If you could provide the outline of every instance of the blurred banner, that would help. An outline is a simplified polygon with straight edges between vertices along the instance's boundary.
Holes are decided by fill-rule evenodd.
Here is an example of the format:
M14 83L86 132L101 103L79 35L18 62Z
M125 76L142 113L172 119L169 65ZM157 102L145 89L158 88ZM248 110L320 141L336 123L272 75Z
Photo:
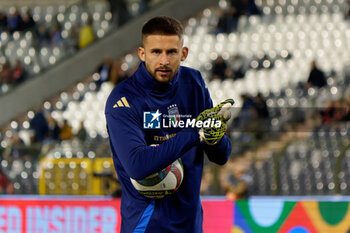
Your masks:
M120 212L120 198L106 198L73 197L37 196L13 196L10 198L4 196L0 198L0 233L78 233L111 233L120 232L121 219ZM204 218L204 228L206 233L212 232L219 233L229 232L232 227L233 220L232 216L233 202L222 200L203 200Z
M19 196L8 198L6 195L0 198L0 233L56 233L112 233L119 232L121 223L120 208L120 198L106 198L72 197L63 197L63 198L43 196ZM204 216L204 226L205 232L214 232L219 233L228 232L232 227L232 218L233 202L222 200L203 200Z
M350 232L350 201L348 196L307 196L291 197L275 196L277 197L251 198L248 200L236 201L234 205L234 214L232 232L237 233L258 233L262 232L277 233L326 233L330 232L339 233L346 233Z
M321 233L325 232L348 233L350 229L350 213L349 198L339 197L299 197L295 198L285 197L251 198L247 200L240 200L235 202L226 200L222 197L210 198L203 198L202 202L204 214L203 228L205 233L258 233L262 232L277 233L287 232L292 233ZM120 199L87 197L69 197L25 196L8 197L4 196L0 198L0 233L77 233L112 233L119 232L121 223L120 208Z
M32 196L31 198L25 197L20 197L11 199L5 198L0 198L0 233L39 233L60 232L103 233L110 233L119 232L121 220L119 209L120 209L120 199L111 199L105 198L101 199L81 198L67 198L61 199Z

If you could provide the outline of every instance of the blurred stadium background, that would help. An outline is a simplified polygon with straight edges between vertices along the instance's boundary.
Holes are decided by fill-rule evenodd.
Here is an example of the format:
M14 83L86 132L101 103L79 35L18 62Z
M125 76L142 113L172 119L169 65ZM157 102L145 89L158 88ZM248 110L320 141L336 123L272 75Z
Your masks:
M185 28L185 43L189 48L189 56L184 64L200 70L209 88L215 104L227 98L236 99L228 132L233 144L230 161L222 167L205 162L201 191L205 217L204 232L350 232L350 142L350 0L198 0L189 2L184 0L120 0L116 1L92 0L0 0L0 193L0 232L116 232L120 223L119 204L120 188L114 169L105 126L104 111L105 101L111 90L135 70L139 62L136 51L140 43L140 29L144 21L155 15L171 15L183 21Z

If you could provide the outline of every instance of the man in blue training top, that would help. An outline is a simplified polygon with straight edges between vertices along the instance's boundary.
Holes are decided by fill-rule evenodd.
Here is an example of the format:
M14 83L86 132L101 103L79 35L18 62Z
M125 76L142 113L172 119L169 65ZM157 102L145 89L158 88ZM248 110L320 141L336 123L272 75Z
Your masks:
M200 196L200 187L203 167L204 151L209 160L220 165L225 164L231 152L231 142L224 132L226 128L226 122L230 116L224 116L220 110L224 108L226 103L233 104L232 100L225 101L214 108L207 88L199 71L184 66L180 66L180 62L185 60L188 54L188 48L183 46L183 29L181 23L172 17L161 16L152 18L143 25L142 32L142 46L138 50L138 54L142 62L136 72L132 76L121 83L113 90L107 101L105 110L108 130L115 168L122 186L121 214L122 218L121 232L126 233L136 232L163 233L175 232L180 233L201 233L203 218ZM138 180L160 171L179 158L181 158L184 168L184 180L177 191L160 199L152 199L145 197L138 192L131 183L130 178ZM171 127L163 125L162 116L175 116L170 120L177 122L190 118L197 120L218 119L222 124L215 129L212 124L199 130L191 124L186 127ZM146 114L152 114L151 118L145 118ZM159 144L159 146L149 146L153 144Z

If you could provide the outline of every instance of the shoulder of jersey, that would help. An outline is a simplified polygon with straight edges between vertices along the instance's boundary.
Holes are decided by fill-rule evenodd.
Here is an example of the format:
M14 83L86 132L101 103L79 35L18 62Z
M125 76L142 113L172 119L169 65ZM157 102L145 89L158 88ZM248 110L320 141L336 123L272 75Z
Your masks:
M127 109L132 108L132 104L131 99L133 99L136 97L135 94L136 91L134 89L131 85L130 82L126 82L126 79L125 81L116 86L113 90L108 98L106 105L106 111L111 111L122 108Z
M182 66L181 69L181 73L183 82L195 84L206 87L206 85L202 77L201 73L197 70L193 68L184 66Z

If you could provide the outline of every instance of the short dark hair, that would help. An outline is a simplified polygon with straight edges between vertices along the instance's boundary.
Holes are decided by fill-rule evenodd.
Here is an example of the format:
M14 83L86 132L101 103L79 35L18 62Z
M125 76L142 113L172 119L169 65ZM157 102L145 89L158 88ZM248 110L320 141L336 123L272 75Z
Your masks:
M150 19L143 25L142 30L142 42L146 36L151 35L175 35L179 36L180 39L182 39L183 33L183 27L181 23L176 19L172 17L166 16L157 16Z

